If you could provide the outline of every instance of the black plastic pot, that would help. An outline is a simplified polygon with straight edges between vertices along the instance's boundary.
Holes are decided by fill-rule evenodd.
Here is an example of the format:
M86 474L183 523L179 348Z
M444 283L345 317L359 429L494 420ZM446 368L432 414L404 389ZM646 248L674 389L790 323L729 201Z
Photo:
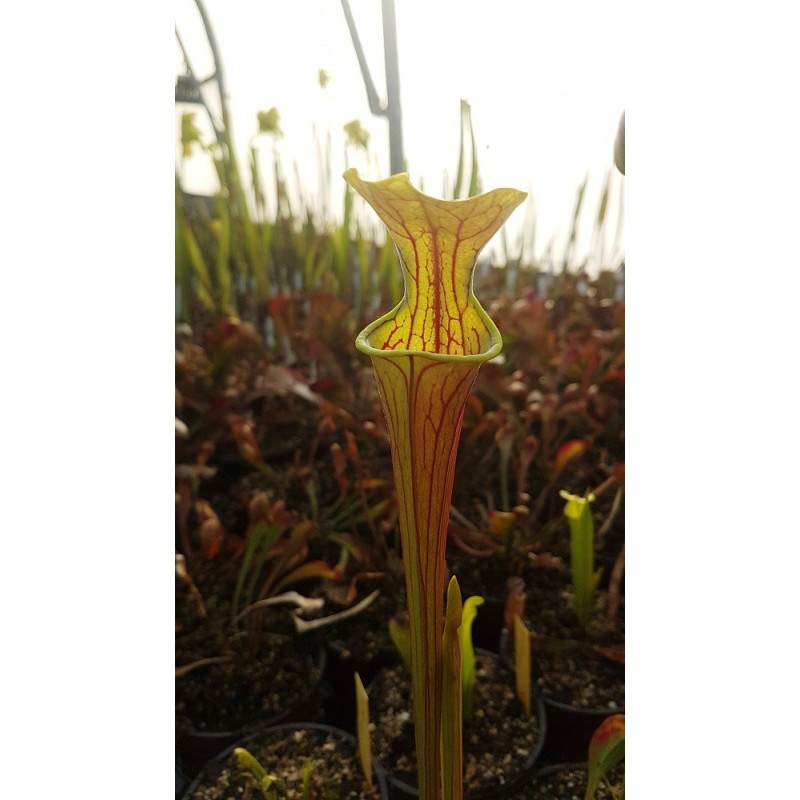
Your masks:
M536 705L537 719L541 720L540 737L534 750L527 756L522 764L519 772L507 784L476 791L465 791L464 800L506 800L522 789L530 779L540 755L546 736L546 712L541 699ZM393 776L387 768L386 773L387 781L390 787L392 800L417 800L419 796L418 789Z
M495 597L487 597L484 601L476 610L476 616L473 622L472 633L473 644L475 648L490 651L494 653L500 653L501 636L504 625L504 613L505 605L503 600Z
M535 703L536 718L539 726L536 746L521 762L519 771L514 774L509 782L500 786L488 787L475 791L467 791L465 786L464 800L503 800L511 797L525 785L532 775L547 737L548 726L546 709L540 697ZM388 783L391 791L391 797L395 800L415 800L420 797L417 787L409 784L394 775L388 765L382 765L385 770ZM498 659L498 654L481 648L476 648L476 653ZM371 694L374 690L374 683L367 690Z
M381 669L399 663L399 656L396 652L381 654L370 662L366 662L356 659L340 642L334 641L326 643L327 663L324 682L322 687L325 718L328 723L351 733L355 733L355 713L356 705L354 675L358 673L364 685L369 685Z
M593 734L604 720L612 715L625 713L624 707L617 708L585 709L572 706L544 697L547 719L547 734L541 756L551 763L578 762L586 759L590 740Z
M358 759L357 743L355 738L348 733L338 728L324 724L307 722L285 724L259 727L251 730L247 736L236 740L223 751L210 760L192 782L183 795L182 800L191 800L193 795L205 781L212 779L216 771L220 769L231 755L235 747L251 748L253 741L272 734L288 736L298 730L315 731L335 736L345 743L352 752L354 759ZM373 756L373 779L381 800L389 800L390 796L386 778L384 773ZM269 764L263 764L264 768L269 769Z
M324 647L318 646L316 650L315 663L319 676L316 681L310 682L306 692L297 702L271 717L232 731L201 731L194 729L176 736L176 763L179 770L189 779L194 778L209 760L236 742L246 737L256 728L271 727L286 723L293 723L308 720L316 720L321 717L322 701L322 687L327 656Z
M519 796L520 800L523 797L537 798L541 797L542 790L541 783L549 784L553 776L559 773L573 773L578 772L585 776L582 780L585 786L587 776L587 765L586 761L577 761L579 762L556 763L537 770L530 784L525 788L531 791ZM569 795L583 797L584 788L580 786L571 786L569 789Z

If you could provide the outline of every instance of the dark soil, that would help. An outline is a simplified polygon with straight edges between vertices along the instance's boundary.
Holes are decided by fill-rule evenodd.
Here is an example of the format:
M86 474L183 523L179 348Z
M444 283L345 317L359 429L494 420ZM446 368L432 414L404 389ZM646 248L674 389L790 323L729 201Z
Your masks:
M464 788L466 797L513 782L526 767L526 760L537 750L540 743L540 721L534 709L530 717L525 717L515 691L513 670L498 658L477 653L477 671L472 718L463 723ZM414 727L411 717L411 696L410 681L403 667L383 669L370 690L370 717L374 721L373 744L379 763L392 770L389 775L413 787L417 786Z
M533 579L528 579L529 594L526 604L525 624L534 635L536 685L546 698L579 708L618 710L624 709L625 695L624 647L625 643L624 596L620 600L619 610L612 621L606 618L608 595L605 591L595 591L593 611L586 630L582 631L572 608L572 592L568 574L540 569L532 571Z
M252 724L271 720L282 715L302 702L320 680L320 671L310 654L299 651L293 639L284 636L264 635L253 653L241 649L229 662L200 667L176 679L176 730L182 734L193 728L198 731L235 731ZM180 648L176 642L176 655L182 665L209 656L208 637L204 635L181 637ZM199 645L193 652L190 646L193 640Z
M572 607L572 591L569 572L551 567L532 567L523 572L526 598L523 619L533 638L534 667L539 693L549 699L580 708L619 710L624 708L625 696L624 646L625 642L624 596L620 598L619 610L612 621L606 619L608 592L596 590L593 611L587 630L582 630ZM475 642L510 657L509 638L501 636L505 585L500 584L500 575L497 569L485 575L490 579L481 585L485 562L456 557L452 559L452 569L467 588L462 594L481 593L487 586L501 586L500 591L479 608L474 627Z
M278 778L278 797L282 800L300 800L303 796L303 775L310 761L309 800L377 800L381 795L374 774L372 789L366 787L354 741L330 729L297 727L291 730L278 729L261 733L247 740L244 745L268 773ZM262 796L252 775L239 769L232 754L207 765L199 782L186 796L186 800L261 800Z
M608 593L604 590L595 591L593 608L587 630L582 631L572 606L572 588L569 572L548 568L531 568L523 574L526 592L525 619L526 626L537 636L549 639L585 639L599 645L608 646L624 644L624 594L620 599L619 607L612 621L605 618L608 602Z
M398 592L393 596L381 594L361 613L323 630L322 634L327 652L327 664L323 689L326 721L351 733L355 732L355 694L354 673L358 673L364 685L369 685L381 669L399 663L399 656L388 632L389 620L404 608L404 592Z
M450 575L454 575L458 580L463 599L473 595L478 595L485 599L494 598L503 598L506 590L506 582L509 576L506 560L499 556L494 556L482 558L475 558L467 555L460 551L454 546L450 546L447 551L447 564Z
M563 767L543 770L525 790L515 795L511 800L584 800L587 776L586 768L576 765L564 765ZM602 781L595 794L593 800L620 800L624 786L624 762L613 769L607 777L608 785Z
M351 661L356 668L362 671L362 678L367 681L364 673L374 665L378 668L397 659L397 652L389 635L389 622L392 617L406 609L405 594L404 590L399 590L393 595L382 593L362 612L341 622L324 629L325 645L342 660Z
M202 619L185 586L176 582L176 625L175 656L176 668L192 664L203 659L227 657L227 661L199 667L176 679L176 733L237 731L256 723L281 720L286 712L297 706L311 694L321 677L319 651L313 640L295 637L289 607L268 608L260 618L260 628L225 635L231 612L231 598L237 572L229 561L216 560L198 566L191 574L203 597L208 617ZM259 611L250 616L254 623Z
M625 680L624 667L600 656L579 655L561 656L557 655L537 658L537 663L540 673L535 684L543 696L550 700L556 701L575 708L586 709L600 709L618 712L624 711L625 697Z

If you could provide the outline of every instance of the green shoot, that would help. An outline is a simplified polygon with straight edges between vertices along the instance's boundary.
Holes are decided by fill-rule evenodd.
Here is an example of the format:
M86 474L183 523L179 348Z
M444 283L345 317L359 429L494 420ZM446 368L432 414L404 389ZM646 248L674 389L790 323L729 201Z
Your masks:
M268 774L255 757L245 748L238 747L234 749L233 754L239 769L250 773L256 782L257 787L261 793L265 800L276 800L277 796L277 788L275 784L277 780L277 776Z
M302 791L301 800L309 800L310 796L310 787L312 767L312 763L310 759L307 759L304 764L302 775Z
M517 695L524 708L526 715L530 715L531 709L531 657L530 634L520 616L514 615L514 645L515 667L515 684Z
M443 640L441 734L443 800L461 800L463 793L462 781L463 763L463 733L462 729L463 709L463 691L459 684L464 681L463 662L462 632L465 622L460 591L457 579L453 575L448 586ZM474 654L473 656L473 682L474 680Z
M562 490L559 495L567 501L564 510L570 529L571 568L574 598L573 596L574 609L582 628L586 629L592 607L592 597L598 583L602 569L594 570L594 524L590 506L595 496L587 491L584 497L574 495Z
M409 629L407 613L400 617L395 617L389 620L389 631L390 637L406 669L410 672L411 670L410 652Z
M463 608L458 629L461 655L461 685L463 716L465 720L471 718L475 681L476 683L476 661L472 638L472 624L477 613L477 608L485 602L481 596L470 596L463 604ZM392 618L389 622L389 631L390 637L401 658L406 669L410 671L410 654L409 631L407 615ZM451 591L448 587L448 599Z
M356 734L359 757L366 784L372 787L372 769L369 724L369 700L368 695L358 672L354 672L356 704Z
M460 625L458 629L461 651L461 676L463 719L470 719L472 711L474 688L476 680L476 662L472 638L472 625L477 613L477 608L485 602L481 596L471 596L464 602Z
M615 766L624 759L625 751L625 715L617 714L606 718L594 733L590 741L588 756L588 773L587 784L584 800L592 800L598 787Z

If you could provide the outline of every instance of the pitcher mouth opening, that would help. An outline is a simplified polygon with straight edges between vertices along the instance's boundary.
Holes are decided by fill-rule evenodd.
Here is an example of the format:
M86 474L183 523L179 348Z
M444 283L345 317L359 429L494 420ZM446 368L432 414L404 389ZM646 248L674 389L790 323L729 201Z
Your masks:
M502 347L502 335L493 321L488 315L483 307L476 303L473 307L482 321L489 336L488 347L476 353L444 353L419 349L400 348L384 349L375 346L370 341L370 337L384 324L395 317L398 310L405 304L403 300L399 305L370 324L359 333L355 341L356 348L361 352L371 357L384 358L398 358L406 356L417 356L435 361L452 362L467 362L482 363L491 360L500 354Z

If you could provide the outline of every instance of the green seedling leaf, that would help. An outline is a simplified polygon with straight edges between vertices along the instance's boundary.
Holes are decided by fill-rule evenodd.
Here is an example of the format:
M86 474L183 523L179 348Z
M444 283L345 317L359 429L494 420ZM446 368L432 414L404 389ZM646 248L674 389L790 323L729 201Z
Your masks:
M372 769L369 724L369 698L359 674L359 672L354 673L356 705L356 733L359 758L367 786L372 787Z
M240 601L245 582L250 574L251 578L248 582L248 589L244 597L244 605L249 605L252 600L253 586L260 568L253 571L251 576L251 564L256 553L260 552L263 557L260 561L260 565L266 559L266 555L282 533L283 526L275 523L269 524L262 522L257 522L253 527L248 538L238 575L233 598L233 618L237 615L240 605Z
M513 512L492 510L488 516L488 531L501 543L508 544L512 532L517 518Z
M578 223L588 181L588 173L577 191L575 204L568 242L566 246L562 262L562 271L565 272L571 260L577 237Z
M524 708L526 715L530 715L531 707L531 645L529 631L519 616L514 615L514 643L515 665L515 686L518 697Z
M229 206L222 195L215 195L215 206L219 225L215 230L217 238L216 276L219 299L219 306L223 313L230 315L234 314L232 302L232 284L230 271L231 229L230 211Z
M282 131L280 127L280 115L277 107L273 107L268 110L257 112L257 119L259 132L270 135L277 139L282 137Z
M389 635L406 669L410 672L411 668L410 653L410 643L408 623L407 619L403 620L394 617L389 620Z
M614 144L614 163L622 175L625 175L625 114L623 111L619 124L617 133Z
M301 800L309 800L310 796L310 789L312 766L312 761L308 759L304 762L302 776L302 791Z
M443 640L442 713L441 731L443 784L443 800L462 800L462 774L463 770L462 741L463 688L464 666L463 630L470 627L475 614L475 603L470 604L469 618L465 616L466 605L462 607L461 595L457 580L453 575L448 586ZM467 602L478 600L483 603L482 598L470 598ZM472 656L473 664L472 668L474 684L474 652ZM471 638L467 630L467 640Z
M238 747L233 750L234 758L239 769L250 773L256 782L257 787L262 794L265 800L273 800L276 796L275 790L273 785L277 780L277 776L268 774L262 766L250 752L244 748Z
M594 733L590 741L588 756L588 773L587 784L584 800L592 800L602 778L624 759L625 749L625 715L618 714L607 717Z
M474 688L476 677L476 662L472 638L472 625L477 613L477 608L485 602L481 596L471 596L464 602L460 626L458 630L461 649L461 682L463 701L463 719L471 719Z
M369 141L369 132L366 130L358 119L354 119L343 126L344 131L347 139L347 144L353 148L367 150Z
M459 154L456 172L456 178L453 193L453 199L460 199L464 172L464 118L466 101L461 99L461 118L459 142Z
M611 173L609 169L606 175L604 182L597 214L596 224L598 229L602 229L605 221L607 211L610 188L610 181Z
M259 599L264 599L276 593L276 586L281 582L288 571L292 569L294 564L317 530L317 524L311 520L302 520L295 525L288 538L282 541L283 549L269 575L263 584L259 594Z
M601 570L594 571L594 526L590 503L595 497L587 491L584 497L574 495L562 490L559 495L567 501L564 510L570 529L570 539L571 567L574 598L574 610L582 627L585 628L588 623L592 605L592 596L600 578Z
M477 144L475 139L473 126L471 116L471 107L466 103L466 123L471 143L471 168L470 183L468 195L472 197L476 196L481 190L480 180L478 166Z
M188 261L195 278L197 295L207 311L214 311L215 307L212 288L208 270L199 245L189 224L181 218L175 222L181 225L183 233Z
M194 143L202 148L201 132L195 123L196 117L196 112L185 112L181 118L181 140L183 156L188 158L191 154Z

